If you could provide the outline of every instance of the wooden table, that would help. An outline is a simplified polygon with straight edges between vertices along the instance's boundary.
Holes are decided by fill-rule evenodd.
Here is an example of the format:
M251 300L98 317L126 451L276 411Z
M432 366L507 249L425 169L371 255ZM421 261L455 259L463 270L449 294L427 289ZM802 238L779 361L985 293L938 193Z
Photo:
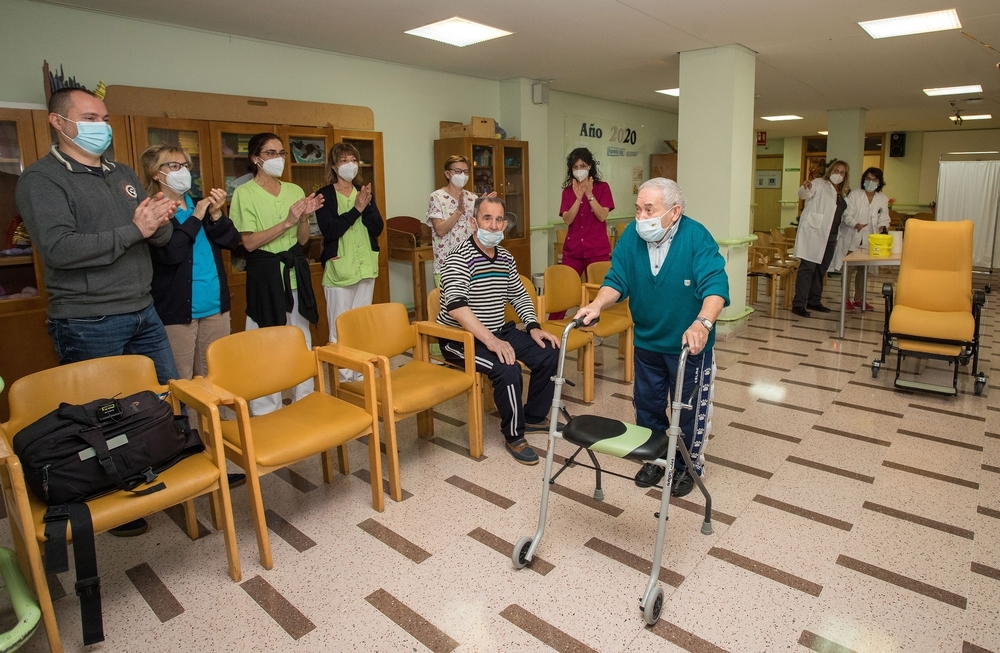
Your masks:
M840 303L839 338L843 340L845 329L845 304L848 294L849 266L865 266L866 270L864 276L861 307L863 313L866 299L867 281L867 266L873 265L900 266L901 254L897 253L892 254L888 257L873 257L869 255L868 248L864 247L849 254L843 259L842 280L842 295Z
M433 251L431 245L424 245L416 246L413 241L399 237L393 237L402 232L389 232L389 246L388 259L399 261L410 261L412 268L414 303L414 312L415 320L428 320L426 302L428 292L426 280L425 263L433 260Z

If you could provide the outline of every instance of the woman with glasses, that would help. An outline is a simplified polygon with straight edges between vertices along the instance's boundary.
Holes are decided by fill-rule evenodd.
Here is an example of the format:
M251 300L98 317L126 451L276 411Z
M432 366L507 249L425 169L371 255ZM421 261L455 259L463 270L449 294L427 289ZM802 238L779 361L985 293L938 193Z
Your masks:
M876 167L868 167L862 175L862 187L851 191L847 199L847 206L842 218L836 251L830 269L840 270L843 258L855 250L868 247L868 236L874 234L886 234L890 223L888 199L882 191L885 184L882 170ZM867 273L878 273L878 266L855 266L854 271L854 288L853 301L845 296L845 310L850 311L863 308L867 311L874 310L871 305L863 301L864 287ZM848 291L852 280L848 279Z
M445 186L435 191L430 195L429 204L425 220L432 230L432 240L434 259L435 285L440 287L440 276L446 257L456 246L469 238L473 231L470 219L473 215L473 207L477 196L464 188L470 177L470 164L466 156L452 155L444 162L444 175L447 182Z
M220 249L234 250L240 242L240 236L232 222L223 212L226 196L222 189L210 189L205 198L194 201L189 193L192 185L190 157L181 147L162 144L150 147L141 154L141 161L147 193L152 197L161 192L179 205L173 217L173 234L167 245L150 247L153 270L151 290L155 308L165 327L179 375L187 379L206 373L206 351L209 344L230 333L230 295Z
M302 329L307 346L311 347L309 323L318 323L317 305L312 288L309 264L303 249L310 235L308 217L323 205L323 197L315 193L308 196L295 184L281 181L287 154L280 138L271 132L253 135L248 144L248 170L255 175L252 180L237 187L233 193L231 205L232 220L242 236L242 243L247 252L246 263L246 330L289 324ZM257 416L273 412L281 405L281 393L277 393L250 401L251 412ZM312 392L313 382L311 378L292 389L295 401Z
M324 272L322 283L326 300L330 342L337 342L336 318L342 313L354 308L371 304L378 271L379 248L378 239L384 228L383 219L373 197L371 183L362 185L359 175L359 151L350 143L338 143L329 151L329 183L317 192L324 200L323 206L316 211L317 221L324 238L321 256ZM361 374L348 370L340 370L341 381L360 380Z

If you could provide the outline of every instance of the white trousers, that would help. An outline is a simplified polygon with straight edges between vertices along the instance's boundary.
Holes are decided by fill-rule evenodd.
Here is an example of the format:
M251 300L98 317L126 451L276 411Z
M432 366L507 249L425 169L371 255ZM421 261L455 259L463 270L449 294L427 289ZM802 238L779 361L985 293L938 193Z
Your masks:
M333 287L323 286L327 305L327 314L329 325L329 342L337 342L336 318L343 313L354 308L370 305L372 303L375 279L363 279L356 284L344 287ZM340 382L360 381L363 377L359 374L350 370L340 369Z
M281 405L282 399L280 391L272 394L254 399L249 402L250 411L253 416L259 416L276 411ZM292 311L286 314L286 324L298 327L304 334L307 348L312 348L311 340L310 325L307 319L298 312L299 302L297 292L293 291L294 302ZM301 399L314 391L314 380L311 378L295 386L293 390L293 402ZM254 320L247 316L246 321L246 331L260 328ZM280 360L274 362L280 365Z

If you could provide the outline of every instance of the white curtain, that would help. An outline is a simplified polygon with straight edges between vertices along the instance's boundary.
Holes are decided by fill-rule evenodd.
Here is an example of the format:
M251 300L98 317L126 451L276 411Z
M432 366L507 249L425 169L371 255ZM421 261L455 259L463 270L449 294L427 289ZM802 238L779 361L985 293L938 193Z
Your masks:
M941 221L951 221L972 220L974 224L974 238L973 261L976 266L993 267L994 234L1000 202L1000 161L940 161L939 166L936 212L936 220Z

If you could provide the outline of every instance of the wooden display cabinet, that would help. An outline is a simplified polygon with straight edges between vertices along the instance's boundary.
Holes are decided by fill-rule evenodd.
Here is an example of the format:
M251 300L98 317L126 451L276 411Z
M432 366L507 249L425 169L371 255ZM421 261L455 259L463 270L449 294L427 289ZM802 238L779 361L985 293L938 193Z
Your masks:
M435 188L442 188L447 182L444 176L443 166L448 157L455 155L464 155L470 160L471 184L465 187L478 195L494 192L504 201L511 224L502 245L514 256L519 273L531 277L529 171L528 164L529 154L527 141L503 140L483 138L453 138L436 140L434 144L435 160Z
M31 254L16 256L0 256L0 377L4 378L7 386L16 379L58 364L58 359L48 334L46 322L47 302L43 276L44 270L37 252ZM7 235L18 213L15 201L15 191L17 180L24 169L36 160L38 149L34 135L33 114L30 110L0 109L0 238L0 249L8 249ZM6 421L9 417L6 388L0 395L0 421ZM37 289L37 297L3 299L28 287Z
M191 159L191 196L196 197L204 197L207 189L212 187L215 180L213 169L213 158L210 152L210 133L209 124L204 121L136 116L132 118L133 155L136 166L135 170L141 180L145 183L145 176L141 162L141 155L149 147L159 144L165 144L182 147Z

